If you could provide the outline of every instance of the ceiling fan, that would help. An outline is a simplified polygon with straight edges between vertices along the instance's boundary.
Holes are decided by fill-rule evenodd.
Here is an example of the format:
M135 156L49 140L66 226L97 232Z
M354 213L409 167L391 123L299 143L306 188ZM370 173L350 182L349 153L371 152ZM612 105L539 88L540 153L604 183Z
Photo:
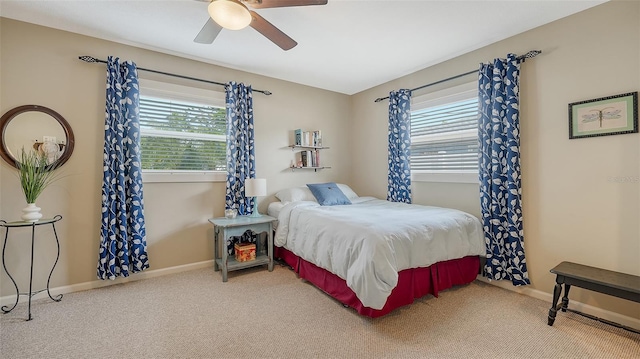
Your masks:
M195 38L193 42L205 44L211 44L223 28L238 30L250 26L281 48L286 51L296 46L298 43L254 11L248 9L248 6L255 9L315 5L324 5L328 3L328 0L211 0L202 0L209 1L208 10L210 17Z

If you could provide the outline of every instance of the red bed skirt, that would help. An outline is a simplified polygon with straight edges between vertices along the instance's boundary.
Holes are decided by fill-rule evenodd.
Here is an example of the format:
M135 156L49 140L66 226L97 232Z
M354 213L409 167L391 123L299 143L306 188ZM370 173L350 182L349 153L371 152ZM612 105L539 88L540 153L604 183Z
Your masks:
M417 298L430 294L437 297L439 292L457 285L461 285L471 283L479 273L480 261L479 256L471 256L436 263L428 267L408 269L399 272L398 283L389 296L385 305L382 309L378 310L364 306L342 278L301 258L284 248L275 246L275 257L284 260L301 278L310 282L340 302L355 309L359 314L373 318L382 316L399 307L411 304Z

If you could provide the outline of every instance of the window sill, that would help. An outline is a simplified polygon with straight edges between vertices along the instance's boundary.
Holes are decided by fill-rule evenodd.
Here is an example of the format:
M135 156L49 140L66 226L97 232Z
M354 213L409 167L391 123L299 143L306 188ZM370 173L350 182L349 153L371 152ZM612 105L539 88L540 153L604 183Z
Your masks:
M203 172L190 171L171 171L143 170L142 175L143 183L185 183L208 182L226 182L226 172L202 171Z
M412 181L417 182L432 182L455 183L462 183L479 184L479 176L477 172L462 171L456 172L437 172L417 171L413 171L411 175Z

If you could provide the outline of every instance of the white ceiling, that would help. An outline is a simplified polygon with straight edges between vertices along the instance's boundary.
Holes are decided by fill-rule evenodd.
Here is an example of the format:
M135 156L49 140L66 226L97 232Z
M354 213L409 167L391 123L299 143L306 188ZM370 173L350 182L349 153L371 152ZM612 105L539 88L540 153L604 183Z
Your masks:
M497 1L480 0L470 1L419 1L329 0L328 5L264 9L255 11L298 42L298 46L285 52L250 27L237 31L223 29L212 45L194 44L194 38L208 18L207 2L192 0L138 0L134 1L102 0L63 1L59 0L0 0L0 16L171 54L350 95L386 82L602 3L608 0L529 1L523 0ZM137 64L142 67L154 68L149 64Z

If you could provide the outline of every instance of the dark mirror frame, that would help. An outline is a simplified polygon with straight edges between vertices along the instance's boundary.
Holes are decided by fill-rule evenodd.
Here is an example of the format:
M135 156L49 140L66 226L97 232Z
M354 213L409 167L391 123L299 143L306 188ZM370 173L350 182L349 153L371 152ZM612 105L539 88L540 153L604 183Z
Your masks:
M22 105L14 108L6 112L0 119L0 141L1 139L0 155L6 162L18 169L18 160L11 155L9 150L6 146L4 139L6 130L10 121L19 115L26 112L35 111L42 112L51 116L62 126L66 136L66 144L62 154L55 163L55 168L62 166L70 157L73 151L75 142L74 135L70 125L59 113L47 107L36 105Z

